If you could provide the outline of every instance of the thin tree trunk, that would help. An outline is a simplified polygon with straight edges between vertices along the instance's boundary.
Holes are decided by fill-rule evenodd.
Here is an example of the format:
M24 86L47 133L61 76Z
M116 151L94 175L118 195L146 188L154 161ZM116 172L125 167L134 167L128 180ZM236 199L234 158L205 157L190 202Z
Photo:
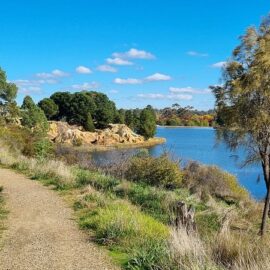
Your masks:
M268 215L270 199L270 191L269 186L268 184L267 191L267 195L265 201L263 214L261 226L260 233L261 237L262 236L265 234L266 228L266 223Z
M270 190L269 177L270 173L269 168L269 157L267 156L266 155L263 164L262 164L264 175L265 184L266 184L267 193L264 206L262 221L260 231L260 235L262 236L265 234L266 228L267 219L269 210L270 196Z

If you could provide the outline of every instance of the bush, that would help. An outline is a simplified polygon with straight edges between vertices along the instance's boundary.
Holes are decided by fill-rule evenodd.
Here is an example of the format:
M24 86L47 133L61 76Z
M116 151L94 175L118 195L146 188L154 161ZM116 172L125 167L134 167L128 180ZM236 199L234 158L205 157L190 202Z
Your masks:
M48 158L52 156L54 152L53 144L52 143L49 139L45 138L37 141L33 144L34 150L34 156L39 159L44 159Z
M192 191L197 193L201 195L201 197L207 198L207 195L216 196L214 197L220 198L230 203L233 202L247 199L249 196L247 191L242 187L238 184L236 177L228 173L221 170L215 166L207 166L201 165L196 162L190 162L184 170L184 175L185 175L183 183Z
M178 187L182 184L183 174L179 166L179 162L173 161L169 159L168 155L165 154L157 158L148 156L144 157L138 157L136 156L130 159L127 170L126 174L126 178L133 181L140 182L144 182L151 185L162 186L168 188L173 188Z

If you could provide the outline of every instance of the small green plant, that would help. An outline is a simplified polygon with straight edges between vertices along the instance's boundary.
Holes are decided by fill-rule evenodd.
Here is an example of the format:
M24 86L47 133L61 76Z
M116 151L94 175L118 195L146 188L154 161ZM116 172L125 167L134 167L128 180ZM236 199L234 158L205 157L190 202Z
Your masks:
M156 158L155 157L145 156L142 157L138 156L133 157L129 162L128 167L126 174L126 178L133 181L139 182L143 182L151 185L160 186L168 188L173 188L180 187L183 179L183 174L179 166L179 162L171 160L167 154L161 156Z
M83 142L82 143L82 139L78 138L75 138L72 142L73 146L78 147L82 146Z
M33 144L34 148L34 154L37 159L45 159L51 157L53 154L53 150L54 150L52 142L48 139L47 138L43 138L37 141Z

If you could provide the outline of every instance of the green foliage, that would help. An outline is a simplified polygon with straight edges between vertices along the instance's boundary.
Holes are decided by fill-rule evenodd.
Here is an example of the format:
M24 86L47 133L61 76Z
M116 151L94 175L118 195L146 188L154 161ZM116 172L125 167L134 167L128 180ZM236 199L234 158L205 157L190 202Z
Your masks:
M34 151L34 156L38 159L46 159L52 156L54 152L53 144L49 139L45 138L42 138L33 143Z
M247 28L245 34L241 36L240 44L234 50L230 61L227 62L223 69L223 77L222 85L211 87L216 99L217 122L220 126L219 131L219 139L223 139L231 149L235 149L241 146L245 148L247 155L243 164L261 163L265 182L267 189L267 194L265 202L260 232L262 236L266 230L267 215L269 211L270 197L270 188L269 184L270 178L270 154L269 150L270 146L270 131L269 133L270 119L269 109L270 107L270 97L269 93L270 81L269 73L270 65L270 14L262 22L259 28L251 27Z
M181 125L186 126L203 126L207 127L213 125L214 113L215 115L214 110L202 111L194 110L194 108L189 106L185 107L181 107L180 105L176 103L169 107L159 110L155 110L157 117L157 123L160 125L177 126Z
M16 85L7 81L6 73L0 68L0 100L2 100L4 102L11 103L9 102L14 102L17 95L18 89Z
M38 105L44 112L48 120L52 120L59 112L59 110L58 105L51 99L49 98L45 98L39 102Z
M95 128L91 114L92 113L88 113L86 117L85 124L84 122L83 126L86 131L93 132L95 131Z
M103 128L107 127L108 124L113 122L115 118L116 114L116 108L114 102L110 101L108 97L105 94L96 92L92 91L94 92L88 92L88 93L93 99L96 105L96 110L94 114L94 119L96 123L97 128Z
M181 122L179 118L172 118L170 120L169 118L166 122L166 125L173 126L177 126L181 125Z
M22 106L22 118L21 122L23 126L28 128L38 133L45 134L48 129L48 124L47 119L43 111L38 107L35 104L30 96L26 96L24 99Z
M124 124L125 124L125 110L121 109L119 110L117 110L116 113L114 121L115 123Z
M178 187L182 184L183 174L181 170L180 171L179 162L171 161L169 157L165 154L156 158L148 156L144 157L135 157L130 160L127 171L126 175L127 179L139 182L144 182L151 185L162 186L168 188Z
M0 120L0 124L4 125L7 123L12 123L17 121L18 120L19 112L15 99L17 95L18 89L16 85L7 81L6 73L0 68Z
M143 136L147 139L148 139L155 136L156 130L156 122L155 113L152 108L153 107L149 106L147 107L141 111L140 115L140 119L139 130L138 129L139 134Z
M95 112L96 106L92 97L85 92L78 92L80 93L75 93L73 94L71 99L69 108L70 112L70 117L69 115L68 121L69 123L74 124L83 125L81 126L87 127L87 123L89 116Z
M117 112L115 105L104 93L83 91L76 93L72 94L68 92L59 92L55 93L50 97L55 103L59 108L59 112L57 116L54 117L58 120L65 120L71 124L81 125L85 128L90 131L94 130L93 125L94 125L98 128L105 128L109 123L118 122L123 122L123 112L121 111ZM91 113L92 123L90 123L91 119L90 119L89 115Z
M56 92L49 98L53 100L58 107L59 111L58 115L56 117L57 120L68 120L70 116L70 107L72 96L72 94L68 92Z

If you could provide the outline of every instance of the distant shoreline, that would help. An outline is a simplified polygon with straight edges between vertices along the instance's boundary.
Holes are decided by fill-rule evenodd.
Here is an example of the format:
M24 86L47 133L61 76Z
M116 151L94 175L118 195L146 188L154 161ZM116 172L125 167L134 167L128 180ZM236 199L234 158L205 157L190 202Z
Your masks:
M102 152L106 151L123 149L142 148L146 147L145 148L157 145L163 144L167 141L166 140L165 138L157 137L153 137L155 138L151 138L143 142L139 143L120 143L108 145L96 145L84 144L80 146L75 146L68 144L62 144L66 146L80 151L80 150L90 152Z
M179 126L175 126L163 125L157 125L157 127L172 128L194 128L209 129L214 129L214 127L210 127L209 125L209 127L201 126L181 126L183 125Z

